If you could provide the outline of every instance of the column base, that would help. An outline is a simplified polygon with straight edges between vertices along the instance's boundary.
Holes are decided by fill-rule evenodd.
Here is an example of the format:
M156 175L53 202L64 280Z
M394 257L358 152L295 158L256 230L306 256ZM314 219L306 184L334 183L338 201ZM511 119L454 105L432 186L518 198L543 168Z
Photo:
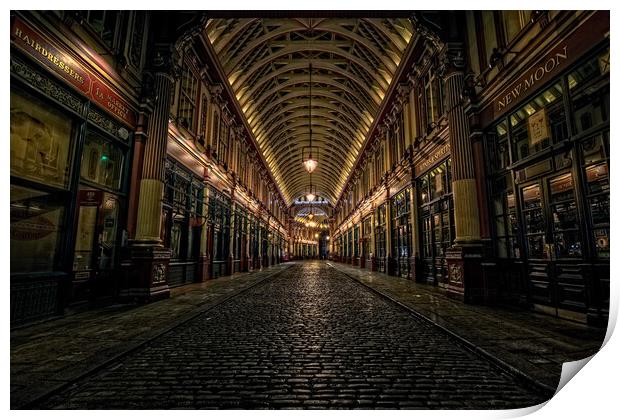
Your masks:
M133 302L146 303L168 298L170 295L170 291L167 280L168 278L168 268L170 260L170 250L159 245L135 243L131 245L129 249L130 257L130 264L126 266L124 273L122 286L119 295L119 300L123 302Z
M210 257L206 255L201 255L198 260L197 273L197 282L201 282L206 281L211 279L210 261Z
M448 297L467 303L484 303L487 301L488 291L482 267L483 257L483 250L481 244L476 243L474 244L457 244L450 248L446 252L446 260L448 267L448 282L446 293Z
M232 255L227 258L226 267L226 275L232 275L234 272L234 263Z
M387 268L386 266L386 271L388 275L395 276L397 273L397 269L396 264L397 266L397 261L395 258L388 256L386 262Z

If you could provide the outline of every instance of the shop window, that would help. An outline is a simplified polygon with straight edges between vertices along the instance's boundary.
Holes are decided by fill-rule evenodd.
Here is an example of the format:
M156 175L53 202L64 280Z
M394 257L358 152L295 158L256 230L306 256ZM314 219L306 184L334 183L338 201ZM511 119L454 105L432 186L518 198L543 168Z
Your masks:
M583 165L585 173L586 195L586 201L589 207L590 222L588 226L591 231L590 236L594 241L595 257L608 259L610 255L610 189L609 166L606 156L605 149L605 139L608 133L604 135L600 134L588 139L581 144L583 156Z
M42 183L46 185L64 188L68 187L71 164L70 152L73 133L73 123L69 117L30 95L20 92L10 91L10 155L11 175L21 178Z
M486 136L489 153L488 156L491 176L490 193L494 220L495 234L495 247L498 258L519 258L521 254L518 239L518 227L516 201L511 172L507 170L510 164L507 123L504 119L498 123Z
M582 246L580 237L578 215L574 193L573 179L571 174L567 173L554 178L549 181L551 211L553 220L552 222L554 235L554 250L556 258L578 258L582 257Z
M376 229L375 240L376 242L375 247L376 253L376 257L382 259L386 257L386 204L383 204L377 208L377 224Z
M545 228L545 223L543 214L541 190L540 185L536 184L522 189L523 209L523 214L525 222L525 234L530 258L542 259L547 257L544 240Z
M119 190L121 186L124 160L124 154L121 148L94 132L89 132L86 138L82 157L81 172L82 179L114 190Z
M198 255L198 244L196 239L200 237L200 227L203 221L202 213L203 205L203 188L202 184L189 173L171 161L166 161L166 172L164 202L165 223L164 230L164 244L171 249L171 258L175 260L195 260Z
M518 239L518 220L517 209L512 180L510 172L505 172L503 175L496 177L492 186L492 204L493 208L497 256L501 258L519 258L521 254Z
M11 273L49 272L58 268L59 246L63 230L63 220L65 209L63 200L58 193L50 193L31 188L11 185L10 190L10 249L11 261L10 269Z
M419 196L421 204L419 214L419 223L422 235L422 257L424 261L424 274L430 282L446 283L447 278L447 267L445 261L445 253L452 244L455 237L454 214L451 190L451 161L449 159L418 178L418 184Z
M566 119L564 110L562 82L558 81L542 93L514 113L509 117L515 160L518 161L548 148L552 145L568 138Z
M198 80L191 69L186 65L183 71L181 81L181 93L180 97L178 115L180 123L187 129L193 132L194 130L194 122L196 110L196 102L198 95Z
M507 126L506 120L499 122L493 131L487 134L488 145L490 152L489 156L491 172L495 173L503 171L510 166L510 156L508 143Z
M405 188L392 199L392 255L399 260L399 273L406 276L408 268L408 258L411 252L410 245L411 240L410 235L411 230L410 213L410 188Z
M568 81L573 107L574 128L576 133L580 133L604 123L608 122L609 118L610 103L609 92L609 76L610 66L609 47L607 49L586 62L568 75Z

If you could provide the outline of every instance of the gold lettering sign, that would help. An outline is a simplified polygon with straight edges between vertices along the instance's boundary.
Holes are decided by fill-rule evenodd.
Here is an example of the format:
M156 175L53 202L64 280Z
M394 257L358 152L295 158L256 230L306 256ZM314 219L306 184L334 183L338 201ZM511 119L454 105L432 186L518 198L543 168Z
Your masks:
M528 119L528 128L529 140L531 147L541 142L550 137L550 129L548 119L546 114L546 110L543 108L531 115Z
M446 143L435 150L430 156L419 163L416 167L416 175L420 175L430 168L435 164L447 156L450 152L450 144Z
M135 125L136 115L127 102L123 99L112 89L97 74L90 71L63 46L60 46L16 17L11 28L11 39L15 46L61 77L85 95L95 101L110 113L131 126Z
M494 108L496 113L498 114L509 108L521 97L538 85L541 80L546 80L546 76L555 71L568 57L568 45L563 45L555 50L545 59L539 64L532 68L508 89L502 93L495 102Z

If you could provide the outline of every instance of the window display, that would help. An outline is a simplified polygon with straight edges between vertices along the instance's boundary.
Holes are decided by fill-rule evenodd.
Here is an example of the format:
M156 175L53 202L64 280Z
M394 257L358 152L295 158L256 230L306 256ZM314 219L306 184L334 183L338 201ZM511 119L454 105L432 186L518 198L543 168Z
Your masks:
M122 149L94 132L89 132L85 141L81 170L81 175L82 179L116 190L120 189L121 185L124 157Z
M68 186L71 164L70 155L73 123L69 117L32 96L16 91L11 91L10 98L10 147L11 175L30 180L44 183L48 185L64 188Z
M562 97L563 93L562 82L558 81L509 117L511 132L512 143L514 147L513 163L546 149L552 144L567 139L568 133Z
M63 219L65 208L62 200L59 195L14 185L10 186L10 235L11 273L23 273L55 271L58 257L58 247L63 229Z

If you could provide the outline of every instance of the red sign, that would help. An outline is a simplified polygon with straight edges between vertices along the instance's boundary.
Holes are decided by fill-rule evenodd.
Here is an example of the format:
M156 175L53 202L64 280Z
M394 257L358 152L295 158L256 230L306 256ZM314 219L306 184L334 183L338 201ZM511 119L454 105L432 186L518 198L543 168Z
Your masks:
M103 192L98 190L80 190L78 193L78 203L82 206L97 206L101 204L103 199Z
M17 47L68 82L72 86L94 101L117 118L131 126L135 127L136 117L135 112L130 108L129 104L111 89L94 73L89 71L77 60L50 41L19 19L15 18L11 32L11 39Z

